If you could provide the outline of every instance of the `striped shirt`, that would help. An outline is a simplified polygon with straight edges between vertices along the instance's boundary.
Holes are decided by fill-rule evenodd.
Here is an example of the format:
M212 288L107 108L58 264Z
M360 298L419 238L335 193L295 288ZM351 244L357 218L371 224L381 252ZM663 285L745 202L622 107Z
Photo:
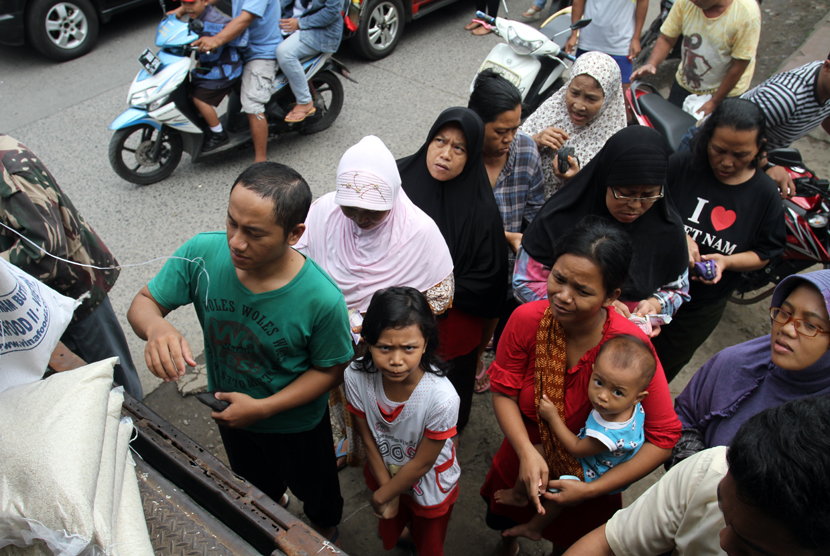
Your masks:
M800 139L830 116L830 100L820 104L817 95L817 80L824 61L815 61L786 72L778 73L741 96L759 105L765 114L767 127L767 148L771 149L788 147L795 141Z

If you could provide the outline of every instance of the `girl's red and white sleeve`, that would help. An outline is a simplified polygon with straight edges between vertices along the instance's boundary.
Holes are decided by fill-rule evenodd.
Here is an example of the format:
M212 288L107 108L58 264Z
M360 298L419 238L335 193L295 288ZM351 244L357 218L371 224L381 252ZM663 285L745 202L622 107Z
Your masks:
M368 387L365 374L355 370L352 365L344 372L344 381L347 404L347 410L359 417L366 419L364 406L360 394L361 390Z
M458 418L460 400L459 395L456 394L446 399L441 403L435 405L430 411L426 421L424 436L434 440L444 440L451 438L457 434L456 426Z

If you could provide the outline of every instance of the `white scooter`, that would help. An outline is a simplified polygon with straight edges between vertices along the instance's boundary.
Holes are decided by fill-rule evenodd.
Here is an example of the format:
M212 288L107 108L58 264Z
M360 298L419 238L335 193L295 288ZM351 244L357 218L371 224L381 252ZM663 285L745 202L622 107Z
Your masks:
M491 17L479 11L475 15L487 25L493 28L493 32L506 42L493 47L479 69L478 73L488 69L496 71L517 87L521 91L523 102L523 118L531 113L565 83L562 75L568 67L564 60L574 61L574 57L562 51L571 31L583 28L590 23L592 19L583 19L571 25L570 7L553 14L539 29L523 23L499 17ZM475 77L471 86L471 93L475 83Z
M108 128L114 131L109 147L109 159L114 171L125 180L141 185L152 184L167 178L177 167L183 152L188 152L193 162L213 154L243 147L252 143L247 115L242 112L238 92L230 93L226 112L219 117L230 138L227 144L208 152L203 151L208 126L189 98L188 85L194 49L188 45L200 37L201 21L184 22L169 14L158 26L155 44L161 49L155 54L148 49L138 58L143 68L132 82L128 95L129 108L114 120ZM265 108L269 138L292 132L307 134L319 132L331 126L340 113L344 98L344 91L337 74L351 80L348 69L327 52L302 60L317 113L300 123L285 123L284 118L296 101L282 72L276 78L277 86Z

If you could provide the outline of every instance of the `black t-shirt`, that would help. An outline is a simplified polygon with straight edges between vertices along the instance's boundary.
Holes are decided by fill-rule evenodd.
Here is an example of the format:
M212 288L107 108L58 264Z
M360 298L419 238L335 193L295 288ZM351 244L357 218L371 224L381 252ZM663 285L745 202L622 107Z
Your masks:
M701 254L721 253L727 256L753 250L762 260L769 260L782 254L786 243L786 231L782 205L778 189L773 180L761 171L756 171L752 178L740 185L728 185L718 181L708 163L703 167L694 163L690 150L673 154L669 159L667 182L673 199L683 222L687 234L697 242ZM722 299L732 293L740 277L740 272L726 271L718 284L709 285L693 280L690 287L691 303L696 305Z

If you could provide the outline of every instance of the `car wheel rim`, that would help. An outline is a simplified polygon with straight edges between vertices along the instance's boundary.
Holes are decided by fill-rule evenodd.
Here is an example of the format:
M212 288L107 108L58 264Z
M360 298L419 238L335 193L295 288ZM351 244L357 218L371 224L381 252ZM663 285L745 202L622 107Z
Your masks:
M377 50L385 50L393 43L397 35L399 26L399 15L397 9L392 3L386 2L381 2L373 11L369 20L368 36L370 44Z
M84 13L77 5L67 2L60 2L52 7L47 14L45 24L47 35L54 45L60 48L70 50L78 47L87 39L89 23Z

